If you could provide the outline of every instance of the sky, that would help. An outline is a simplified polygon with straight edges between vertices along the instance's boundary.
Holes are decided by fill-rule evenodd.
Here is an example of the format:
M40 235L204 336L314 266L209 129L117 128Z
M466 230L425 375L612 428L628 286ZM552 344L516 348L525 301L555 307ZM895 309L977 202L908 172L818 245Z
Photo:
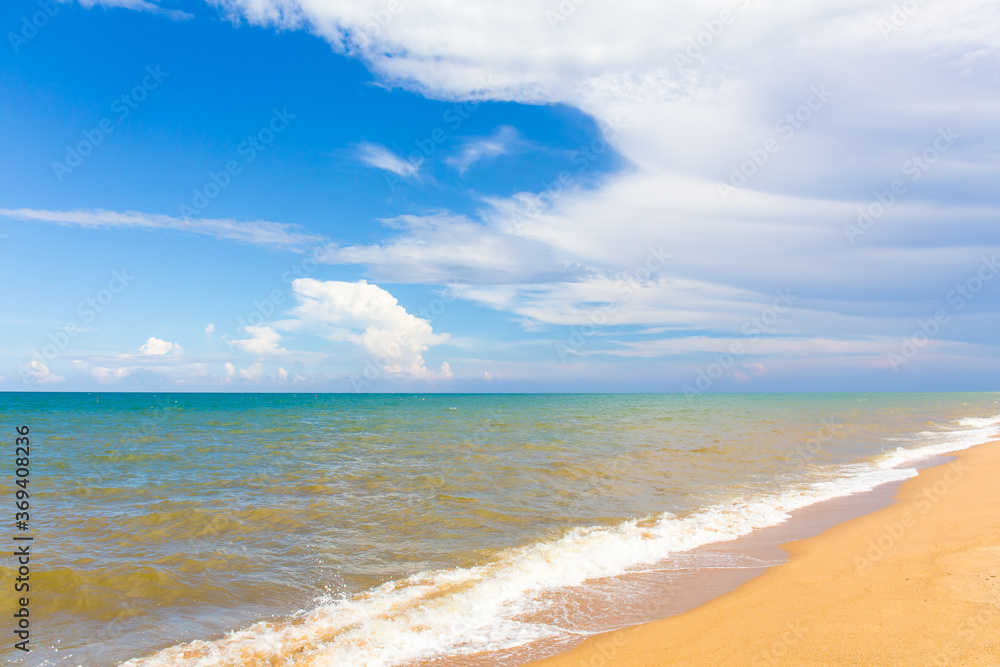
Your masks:
M992 391L1000 389L1000 264L1000 5L982 0L943 3L848 0L843 2L515 0L502 3L399 0L9 0L0 14L0 391L522 392Z

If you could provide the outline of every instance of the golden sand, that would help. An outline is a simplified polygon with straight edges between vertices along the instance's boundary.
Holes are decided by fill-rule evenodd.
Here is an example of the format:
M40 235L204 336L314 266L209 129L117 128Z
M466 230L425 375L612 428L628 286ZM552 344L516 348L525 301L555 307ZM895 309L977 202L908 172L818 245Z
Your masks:
M1000 665L1000 442L992 442L956 454L957 460L924 470L902 485L892 506L839 525L815 537L785 544L791 559L734 590L691 611L670 618L593 637L567 653L533 663L532 667L703 665Z

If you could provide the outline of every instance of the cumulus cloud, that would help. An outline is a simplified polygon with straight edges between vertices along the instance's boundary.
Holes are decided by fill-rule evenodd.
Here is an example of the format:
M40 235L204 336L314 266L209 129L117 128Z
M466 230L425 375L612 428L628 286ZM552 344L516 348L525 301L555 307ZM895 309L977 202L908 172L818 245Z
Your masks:
M51 372L47 366L42 362L37 359L27 364L21 365L19 368L22 378L26 381L42 384L51 383L56 383L65 381L64 377Z
M155 337L151 337L139 348L139 356L164 356L170 354L180 354L182 350L181 346L177 344L159 339Z
M130 374L131 369L126 367L118 368L96 367L90 369L90 373L98 382L103 384L112 383L123 379Z
M286 354L287 350L279 345L282 336L269 326L264 325L256 326L248 325L242 329L250 337L242 339L228 339L228 342L238 349L248 353L260 356L266 356Z
M251 382L257 382L263 375L264 367L262 362L257 362L244 369L240 370L239 373L240 377Z
M419 169L419 165L404 160L385 147L381 145L364 142L358 145L360 159L367 164L376 168L384 170L405 178L415 175Z
M384 373L428 378L436 375L427 369L422 355L431 347L446 342L448 335L435 333L429 321L408 313L389 292L362 279L357 282L323 281L301 277L292 282L294 294L299 303L291 312L295 319L284 323L285 327L316 331L333 341L348 341L361 346L378 361ZM450 377L450 368L445 364L437 374L441 377Z
M205 330L204 330L206 334L210 334L214 333L215 329L215 325L213 323L209 323L205 328Z
M170 230L208 236L218 239L246 243L270 248L300 251L325 241L324 237L300 231L297 225L263 221L240 222L230 219L183 218L129 211L117 212L100 209L77 209L66 211L31 209L0 209L0 216L30 222L54 223L92 229L121 228L133 228L149 230Z

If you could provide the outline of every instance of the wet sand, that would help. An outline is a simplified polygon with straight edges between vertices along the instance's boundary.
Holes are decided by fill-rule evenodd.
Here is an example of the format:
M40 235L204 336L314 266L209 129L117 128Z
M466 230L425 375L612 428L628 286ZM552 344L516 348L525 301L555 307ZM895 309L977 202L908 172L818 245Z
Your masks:
M630 665L1000 665L1000 441L959 452L950 462L926 469L896 488L896 502L875 512L839 524L813 537L781 545L791 558L785 563L771 568L732 591L682 614L593 637L565 653L530 664L534 667Z

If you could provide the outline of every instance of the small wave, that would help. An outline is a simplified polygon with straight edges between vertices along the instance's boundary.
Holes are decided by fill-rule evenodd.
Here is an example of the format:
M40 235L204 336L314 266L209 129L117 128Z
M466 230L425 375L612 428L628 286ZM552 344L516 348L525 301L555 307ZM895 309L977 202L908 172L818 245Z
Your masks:
M793 511L824 501L870 490L885 483L907 479L918 473L898 465L970 447L996 437L998 418L984 420L960 420L963 429L921 435L916 447L888 452L874 462L851 464L826 473L820 479L767 495L732 499L680 517L667 513L607 526L576 527L559 538L510 550L495 561L474 567L429 571L386 584L349 599L326 599L284 623L259 623L215 641L194 641L126 662L125 667L240 665L355 666L386 667L437 656L458 655L510 649L548 638L565 638L571 631L555 626L518 620L540 594L653 566L670 556L705 545L732 540L757 530L785 522Z

